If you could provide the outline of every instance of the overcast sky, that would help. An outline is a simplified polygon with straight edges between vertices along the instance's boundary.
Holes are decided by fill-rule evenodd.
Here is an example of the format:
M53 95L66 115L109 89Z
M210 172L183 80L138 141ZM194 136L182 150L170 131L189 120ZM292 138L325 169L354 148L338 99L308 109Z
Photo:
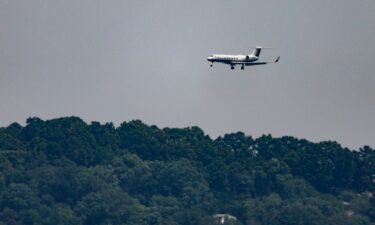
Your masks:
M349 148L356 149L364 145L375 146L375 0L286 0L190 1L160 0L156 1L48 0L0 0L0 128L14 122L24 124L27 117L34 116L46 119L75 115L87 121L113 122L117 126L124 121L139 119L150 125L174 127L199 126L213 138L230 132L241 131L254 137L269 133L276 137L289 135L314 141L334 140ZM255 45L270 46L274 49L262 51L261 57L265 60L272 60L280 54L280 63L248 68L241 72L240 67L233 71L227 65L215 64L211 69L205 58L211 54L248 54Z

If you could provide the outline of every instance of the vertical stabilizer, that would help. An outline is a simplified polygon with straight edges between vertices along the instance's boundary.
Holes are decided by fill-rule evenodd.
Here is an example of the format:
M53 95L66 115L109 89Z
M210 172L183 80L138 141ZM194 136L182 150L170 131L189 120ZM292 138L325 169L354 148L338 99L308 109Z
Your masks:
M262 47L256 47L251 54L252 55L258 57L259 57L259 56L261 52Z

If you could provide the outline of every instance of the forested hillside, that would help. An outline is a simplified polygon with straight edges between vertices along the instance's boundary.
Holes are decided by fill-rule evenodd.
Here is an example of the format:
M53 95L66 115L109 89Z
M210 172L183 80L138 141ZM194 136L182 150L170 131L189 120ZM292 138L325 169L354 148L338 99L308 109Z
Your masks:
M34 224L47 225L61 225L130 224L134 225L151 224L169 225L180 224L217 224L212 216L219 213L233 215L238 220L227 220L226 224L251 225L361 225L375 224L375 199L372 195L375 189L375 150L367 146L355 151L344 148L335 142L314 143L291 137L274 138L268 134L255 139L240 132L225 135L214 140L197 127L180 129L149 126L139 121L124 122L117 128L112 123L102 124L95 122L87 124L76 116L45 121L38 118L29 118L25 127L15 123L0 129L0 225Z

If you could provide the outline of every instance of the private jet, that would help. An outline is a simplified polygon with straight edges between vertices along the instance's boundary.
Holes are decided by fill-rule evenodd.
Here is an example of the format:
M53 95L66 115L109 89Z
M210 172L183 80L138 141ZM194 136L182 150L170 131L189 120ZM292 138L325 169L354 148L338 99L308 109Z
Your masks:
M245 66L249 66L262 65L270 63L276 63L280 60L280 56L276 58L277 59L271 62L264 62L258 61L260 54L262 49L266 49L266 48L258 46L253 50L251 54L247 55L230 55L216 54L212 55L207 58L208 61L211 62L210 66L212 67L214 62L222 63L230 65L231 70L235 69L236 64L237 65L241 65L241 70L244 70Z

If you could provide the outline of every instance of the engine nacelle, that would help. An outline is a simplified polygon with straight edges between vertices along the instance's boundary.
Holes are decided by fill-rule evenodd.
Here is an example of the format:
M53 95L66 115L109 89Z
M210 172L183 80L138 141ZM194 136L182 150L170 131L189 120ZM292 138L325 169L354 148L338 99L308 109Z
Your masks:
M250 58L250 56L248 55L246 55L246 60L249 60Z

